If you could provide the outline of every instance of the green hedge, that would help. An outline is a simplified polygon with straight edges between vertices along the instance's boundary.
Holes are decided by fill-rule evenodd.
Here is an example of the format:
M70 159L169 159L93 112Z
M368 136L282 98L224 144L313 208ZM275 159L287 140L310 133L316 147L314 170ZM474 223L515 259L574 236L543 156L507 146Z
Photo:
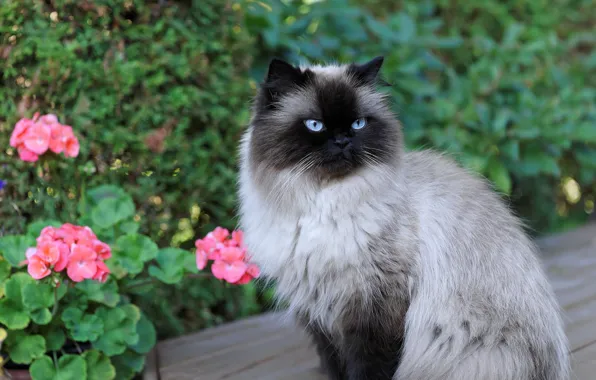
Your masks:
M315 61L338 60L342 61L365 60L381 54L386 56L383 73L391 85L395 108L404 124L408 146L413 149L432 147L449 152L463 164L491 179L498 190L509 195L514 208L536 233L550 232L583 222L593 210L596 187L596 38L593 29L596 11L591 0L561 0L554 3L543 0L521 0L472 2L464 0L408 1L395 2L376 0L330 0L319 2L301 2L271 1L265 6L255 3L248 7L248 19L252 34L258 34L259 52L255 66L254 77L262 76L269 56L278 55L298 62L305 58Z
M30 116L36 111L57 114L61 122L72 125L81 142L81 153L76 160L62 162L53 178L39 179L33 165L20 163L10 148L2 163L11 167L1 174L8 183L4 196L10 201L0 203L5 227L22 228L24 221L41 215L66 220L74 215L74 202L83 190L74 185L84 182L88 188L98 184L119 183L132 193L139 207L142 231L166 242L180 229L193 231L198 225L197 206L216 223L233 227L235 159L236 143L246 116L251 91L246 73L251 64L251 40L245 31L236 27L241 21L241 14L223 6L219 0L165 3L157 1L129 1L109 0L85 2L70 0L1 2L0 8L2 58L0 84L0 144L8 148L8 138L15 122L22 116ZM178 237L178 241L193 238L188 235Z
M84 190L102 184L116 184L124 187L135 199L142 233L150 236L163 246L176 245L191 247L196 239L217 225L235 227L235 154L240 131L245 123L252 90L247 73L254 51L251 38L242 27L242 13L217 0L183 1L132 1L25 0L0 2L0 142L3 147L0 178L8 183L0 195L1 234L22 231L27 221L42 219L74 220L78 200ZM174 335L254 311L254 289L227 287L212 279L191 279L171 289L161 288L143 298L148 288L141 289L138 301L157 322L161 336ZM81 154L75 159L58 159L36 165L21 162L7 143L14 124L22 116L30 117L36 112L57 114L61 122L72 125L81 143Z

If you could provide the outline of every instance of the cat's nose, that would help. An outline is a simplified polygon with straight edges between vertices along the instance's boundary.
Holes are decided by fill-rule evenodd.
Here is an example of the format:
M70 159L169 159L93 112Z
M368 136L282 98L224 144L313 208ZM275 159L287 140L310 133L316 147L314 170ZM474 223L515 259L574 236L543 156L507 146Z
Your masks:
M341 137L336 137L335 141L335 145L341 149L343 150L347 148L351 145L351 140L349 137L345 136L339 136Z

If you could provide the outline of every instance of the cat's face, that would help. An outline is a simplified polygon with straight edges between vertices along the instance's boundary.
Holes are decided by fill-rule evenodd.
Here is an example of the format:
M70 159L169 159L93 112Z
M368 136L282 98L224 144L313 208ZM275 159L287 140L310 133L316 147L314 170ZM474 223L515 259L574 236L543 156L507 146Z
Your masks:
M291 169L314 174L320 177L341 177L353 173L364 166L388 162L395 159L401 145L401 131L383 95L376 88L377 78L383 59L379 57L363 65L356 65L298 68L279 60L272 61L266 78L260 89L256 102L252 123L251 158L257 165L263 164L274 169Z

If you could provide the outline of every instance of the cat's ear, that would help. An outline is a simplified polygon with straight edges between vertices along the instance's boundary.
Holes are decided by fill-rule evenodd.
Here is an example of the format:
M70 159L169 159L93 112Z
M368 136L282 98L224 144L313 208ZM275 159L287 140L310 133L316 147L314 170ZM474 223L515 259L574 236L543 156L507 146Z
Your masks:
M266 78L266 82L281 81L296 83L302 81L303 75L300 69L295 67L289 63L278 58L274 58L270 62Z
M360 65L356 64L352 64L349 69L357 79L364 83L379 83L378 75L381 68L384 60L384 56L379 56L374 58L368 62Z

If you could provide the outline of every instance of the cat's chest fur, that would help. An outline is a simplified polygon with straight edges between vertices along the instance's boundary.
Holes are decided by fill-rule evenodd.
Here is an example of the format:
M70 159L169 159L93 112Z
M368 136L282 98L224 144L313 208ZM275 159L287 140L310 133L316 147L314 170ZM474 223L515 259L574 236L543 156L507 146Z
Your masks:
M243 191L242 222L249 251L266 276L275 279L279 296L288 302L290 310L333 331L349 313L358 313L379 303L379 293L389 297L402 297L407 291L407 262L397 252L396 200L386 191L385 201L380 201L376 195L380 189L373 178L357 177L350 181L314 189L308 183L279 195L276 203L270 201L272 197L262 197L253 183L245 183Z

